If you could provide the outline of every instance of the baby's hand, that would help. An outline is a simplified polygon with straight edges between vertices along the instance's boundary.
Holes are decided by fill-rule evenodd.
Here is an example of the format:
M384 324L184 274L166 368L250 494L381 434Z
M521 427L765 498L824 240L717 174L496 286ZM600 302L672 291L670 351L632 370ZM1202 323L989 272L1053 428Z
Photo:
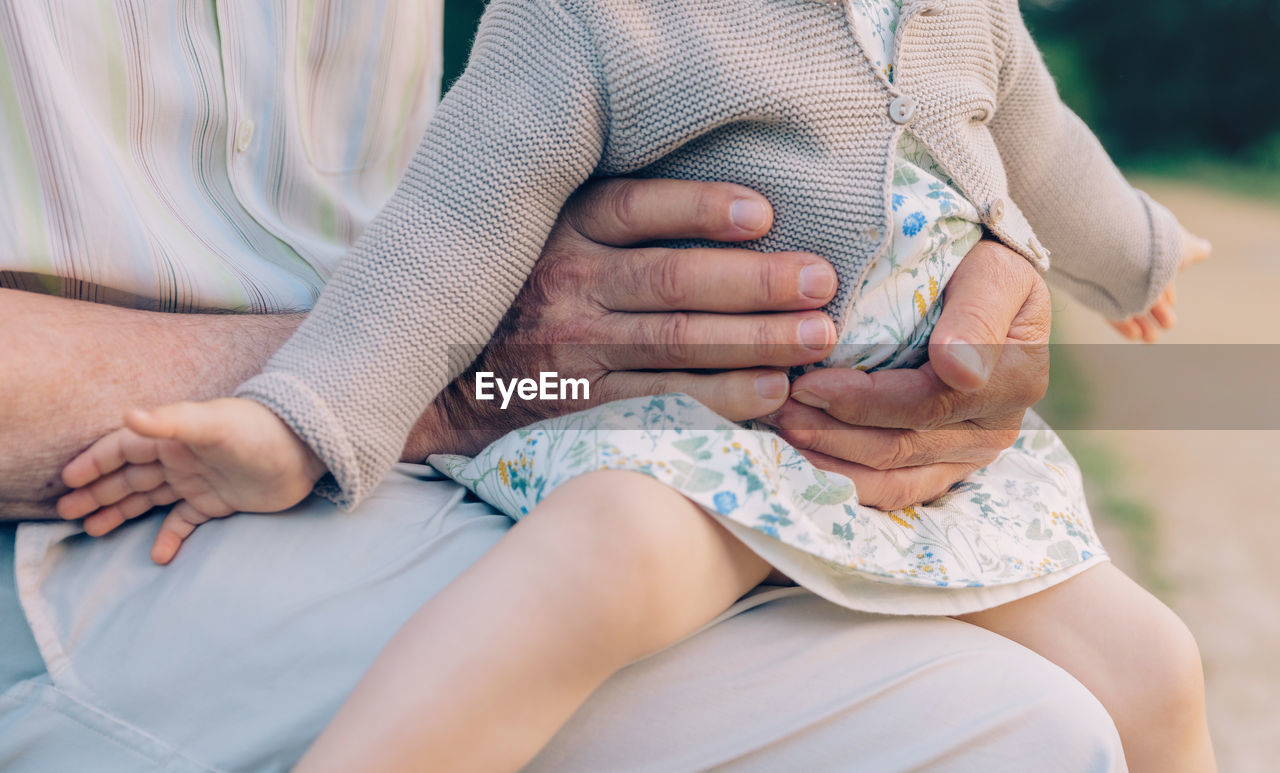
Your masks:
M1132 341L1142 340L1147 343L1154 343L1158 340L1161 330L1171 329L1177 321L1174 309L1176 302L1175 284L1171 281L1149 311L1124 320L1108 322L1122 335ZM1212 247L1208 241L1190 233L1183 228L1183 239L1185 252L1179 267L1179 273L1189 266L1207 259L1211 255Z
M168 564L198 524L240 511L273 512L285 509L304 499L326 469L321 461L282 420L265 407L251 400L229 398L200 403L180 403L146 411L131 411L125 415L125 427L104 436L65 466L61 474L65 485L75 489L58 500L57 511L65 519L84 518L85 532L98 537L157 506L178 502L163 521L150 555L157 564Z

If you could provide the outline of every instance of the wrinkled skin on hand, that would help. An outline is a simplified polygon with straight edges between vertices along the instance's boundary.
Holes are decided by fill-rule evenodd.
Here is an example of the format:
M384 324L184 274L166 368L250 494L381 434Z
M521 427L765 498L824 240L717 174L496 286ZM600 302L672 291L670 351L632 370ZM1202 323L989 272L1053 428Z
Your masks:
M888 370L869 373L845 369L816 370L799 377L792 386L792 400L767 420L818 467L846 475L856 483L861 501L883 509L895 509L934 499L975 470L991 462L1017 439L1024 412L1042 398L1048 386L1051 309L1047 286L1027 261L998 243L983 240L965 257L945 291L942 314L929 342L929 362L917 369Z
M764 417L818 466L851 477L865 503L890 509L931 500L1014 443L1025 410L1043 397L1048 381L1049 294L1041 278L1022 257L993 241L980 242L962 263L944 295L943 313L930 341L930 362L921 368L865 373L843 369L812 370L788 386L781 369L818 362L831 352L837 333L820 309L835 294L835 273L821 257L802 253L765 254L735 247L680 249L650 246L657 239L693 238L732 242L759 238L772 224L771 210L758 194L735 185L663 180L608 180L586 187L567 206L525 288L478 361L437 400L407 450L407 457L433 452L474 453L509 430L549 416L586 407L579 401L513 401L508 409L474 399L474 371L491 371L502 378L535 377L542 371L591 381L592 404L641 395L685 391L734 421Z
M523 291L475 365L436 401L450 432L448 441L428 443L431 448L472 453L508 430L551 415L586 407L582 402L516 401L504 412L497 403L474 401L474 371L491 371L504 378L531 377L546 371L591 381L591 403L668 392L687 392L730 419L743 420L775 412L787 398L788 384L782 369L820 361L833 347L836 333L830 318L818 311L834 295L836 279L831 265L817 256L800 253L765 254L735 247L676 249L646 245L658 239L694 238L728 242L752 240L769 231L772 213L760 195L736 185L658 180L607 180L585 188L568 204Z

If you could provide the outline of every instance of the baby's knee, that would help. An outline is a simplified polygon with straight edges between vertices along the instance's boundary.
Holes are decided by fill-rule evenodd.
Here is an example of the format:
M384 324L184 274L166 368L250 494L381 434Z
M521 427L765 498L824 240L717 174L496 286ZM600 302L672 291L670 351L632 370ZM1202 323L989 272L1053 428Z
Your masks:
M1205 696L1203 668L1199 649L1191 630L1173 611L1155 598L1151 598L1147 609L1132 622L1132 635L1127 642L1130 652L1127 661L1130 667L1124 671L1125 687L1135 700L1124 702L1131 707L1126 721L1144 724L1159 722L1169 727L1190 723L1197 725L1203 722Z
M673 489L651 477L630 471L602 470L581 475L557 489L555 504L539 516L561 519L583 550L590 553L618 592L634 595L655 587L680 562L694 557L687 553L700 542L695 536L698 530L708 528L709 515Z

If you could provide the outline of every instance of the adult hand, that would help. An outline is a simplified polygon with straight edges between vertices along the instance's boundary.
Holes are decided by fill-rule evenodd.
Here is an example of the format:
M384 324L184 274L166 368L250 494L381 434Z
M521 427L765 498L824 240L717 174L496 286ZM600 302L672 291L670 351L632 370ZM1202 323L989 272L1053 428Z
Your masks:
M1048 381L1051 314L1049 292L1041 278L1026 260L997 242L982 241L964 258L944 292L943 309L929 343L929 362L920 368L865 372L836 368L811 371L793 382L791 400L768 421L780 428L782 436L820 468L844 474L855 482L861 502L884 509L895 509L932 500L977 469L989 463L1016 440L1025 410L1043 397Z
M568 203L523 291L475 366L441 395L406 447L406 459L432 452L473 453L503 433L554 413L580 409L582 401L529 401L501 410L496 402L475 401L473 371L493 371L499 378L536 377L542 371L591 381L591 405L632 396L685 392L732 420L756 418L777 410L788 397L788 380L780 369L817 362L830 353L836 334L831 320L818 310L834 296L837 277L828 262L812 254L760 252L730 246L678 249L651 245L655 240L682 239L737 242L760 238L772 225L772 210L762 196L738 185L690 181L613 179L587 186Z

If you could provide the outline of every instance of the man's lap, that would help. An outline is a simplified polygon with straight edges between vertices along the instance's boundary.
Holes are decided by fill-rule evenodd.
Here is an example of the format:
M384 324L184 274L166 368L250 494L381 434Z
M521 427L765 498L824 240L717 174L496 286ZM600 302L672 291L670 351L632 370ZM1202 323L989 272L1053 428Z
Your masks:
M772 600L740 612L665 651L623 670L599 689L524 772L625 771L632 773L715 770L736 773L772 773L785 770L852 773L916 770L971 772L1036 770L1042 773L1125 770L1119 737L1101 705L1074 679L1036 654L988 631L948 618L892 617L844 610L808 592L787 589Z
M464 491L423 467L403 466L355 513L341 513L327 503L312 500L286 515L239 515L198 528L170 567L153 566L147 554L159 522L153 517L134 521L103 541L60 531L69 525L23 525L18 535L16 572L22 602L54 685L85 700L105 715L123 720L211 768L287 768L323 726L385 642L422 603L485 552L503 535L512 522L477 501L459 502Z
M14 551L17 523L0 523L0 691L21 680L37 676L45 671L44 664L29 627L26 623L18 600L14 575Z
M49 674L18 682L0 700L1 761L46 770L50 759L97 760L87 747L102 743L133 761L118 769L137 769L143 757L165 766L284 770L298 757L402 621L499 539L511 522L425 468L404 465L358 513L344 514L316 501L287 516L238 516L200 528L170 568L150 566L147 549L158 523L144 518L105 541L58 534L66 525L24 527L19 538L18 583ZM678 646L631 667L605 685L535 763L535 769L564 771L610 769L679 770L734 763L743 769L768 769L763 760L806 758L816 771L833 743L863 748L864 758L906 763L922 754L959 764L976 753L989 756L996 725L1015 716L1025 723L1047 710L1044 700L1075 702L1083 729L1076 752L1115 761L1119 745L1095 701L1054 667L1009 642L955 621L891 619L847 613L794 589L730 618ZM842 759L836 769L856 769L856 759ZM1043 743L1045 733L1020 733Z

